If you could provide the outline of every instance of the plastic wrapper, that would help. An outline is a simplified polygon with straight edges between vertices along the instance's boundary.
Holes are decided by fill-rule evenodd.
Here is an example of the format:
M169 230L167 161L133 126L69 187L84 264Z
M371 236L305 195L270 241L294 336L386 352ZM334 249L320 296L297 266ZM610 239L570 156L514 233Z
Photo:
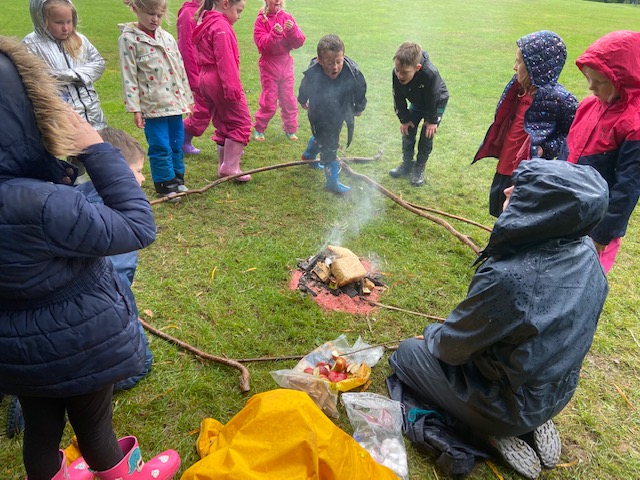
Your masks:
M353 437L362 447L366 449L377 462L391 469L397 475L404 480L408 480L408 467L407 456L402 433L403 416L401 403L373 393L363 392L365 393L346 393L342 395L341 400L345 408L351 424L354 430Z
M306 355L293 369L272 371L271 375L280 387L303 391L307 393L328 417L337 418L339 414L337 408L338 392L345 392L366 384L370 378L371 369L380 359L384 353L383 347L371 347L362 341L360 336L351 347L345 335L342 335L336 339L325 343ZM320 362L333 363L333 351L348 359L350 364L360 364L359 368L346 379L338 382L331 382L327 380L304 372L305 368L313 368Z

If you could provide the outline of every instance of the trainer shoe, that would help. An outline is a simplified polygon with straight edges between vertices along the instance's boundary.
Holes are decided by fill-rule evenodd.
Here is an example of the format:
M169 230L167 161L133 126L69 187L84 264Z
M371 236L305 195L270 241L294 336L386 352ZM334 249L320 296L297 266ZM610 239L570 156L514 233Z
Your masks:
M291 133L285 132L285 133L287 137L290 141L297 141L298 139L298 137L296 133Z
M534 444L533 446L539 457L543 466L547 468L553 468L559 463L561 452L561 440L558 432L552 420L548 420L548 421L535 429L533 433Z
M254 136L254 140L259 141L265 141L265 136L263 132L255 131Z
M541 465L539 457L532 447L523 440L517 437L490 437L489 442L498 452L508 465L521 475L529 479L536 479L541 472Z

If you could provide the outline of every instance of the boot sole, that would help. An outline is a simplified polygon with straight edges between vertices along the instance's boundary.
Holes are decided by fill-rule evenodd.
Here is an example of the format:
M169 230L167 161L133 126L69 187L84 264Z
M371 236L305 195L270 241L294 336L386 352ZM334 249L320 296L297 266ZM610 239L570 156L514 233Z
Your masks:
M542 465L546 468L554 468L559 462L561 454L561 440L558 432L553 422L550 420L534 430L534 447L541 461Z
M499 453L508 465L521 475L529 479L536 479L541 472L541 464L537 454L534 449L523 440L517 437L508 437L504 438L491 438L490 443Z

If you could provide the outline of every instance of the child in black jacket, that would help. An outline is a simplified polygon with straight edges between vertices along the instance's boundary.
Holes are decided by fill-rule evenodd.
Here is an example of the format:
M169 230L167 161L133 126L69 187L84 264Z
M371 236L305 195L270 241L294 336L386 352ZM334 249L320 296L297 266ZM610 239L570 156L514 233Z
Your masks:
M425 166L433 146L433 139L441 120L449 98L449 94L445 84L436 68L430 61L427 52L423 50L419 44L405 41L398 49L394 57L394 68L392 76L394 107L401 124L403 160L401 165L393 169L388 173L395 178L412 175L411 182L413 186L421 186L425 183L424 172ZM419 139L417 158L414 163L414 150L419 123L424 120Z
M317 48L317 57L311 60L310 66L304 73L297 98L302 108L307 109L314 142L319 147L321 162L325 167L326 189L334 193L342 194L347 192L351 189L338 181L339 167L337 156L340 134L344 122L347 123L348 132L347 147L351 144L354 128L354 116L359 116L366 107L366 82L356 63L344 55L344 44L337 35L326 35L320 39Z

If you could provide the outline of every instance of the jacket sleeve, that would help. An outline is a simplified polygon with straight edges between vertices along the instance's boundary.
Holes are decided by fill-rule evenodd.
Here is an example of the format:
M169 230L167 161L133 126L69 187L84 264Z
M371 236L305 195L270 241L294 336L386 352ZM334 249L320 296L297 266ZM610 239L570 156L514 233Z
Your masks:
M567 92L558 102L558 109L556 120L555 130L539 145L543 151L543 158L552 159L557 157L562 149L569 131L574 119L578 105L578 102L575 96ZM537 145L531 145L531 158L538 156Z
M232 102L237 102L241 100L243 93L239 69L233 53L234 51L230 34L224 31L217 31L215 34L215 40L212 46L212 50L218 70L219 75L223 79L222 86L225 100Z
M364 76L360 70L356 68L354 72L354 77L356 85L354 93L354 113L360 113L364 111L366 107L367 103L366 95L367 89L367 85Z
M270 55L274 53L274 51L278 44L284 40L284 33L279 33L271 28L269 22L264 19L263 15L259 12L254 24L254 41L258 50L261 55Z
M394 72L392 70L392 91L394 106L394 110L399 120L402 124L406 123L410 121L410 117L406 98L401 90L401 85L398 80Z
M125 106L127 112L140 112L141 110L139 94L140 90L138 82L137 73L136 44L125 35L121 35L119 39L119 47L123 94Z
M192 17L189 10L184 10L179 13L177 21L177 40L178 48L182 56L189 83L192 90L196 90L198 86L198 80L199 66L197 60L197 55L195 47L192 40L192 35L194 24Z
M516 291L509 274L505 274L505 268L495 268L485 264L474 274L466 299L458 305L442 325L429 325L424 332L428 348L437 358L450 365L461 365L466 363L493 346L500 342L521 342L526 338L533 336L535 332L532 326L524 325L522 321L527 305L526 298L519 303L516 297L520 290Z
M82 84L87 85L94 83L100 79L105 69L106 65L105 61L97 50L87 39L83 37L84 43L86 50L86 57L84 62L73 69L77 75Z
M87 257L108 256L133 251L146 247L155 240L155 227L152 209L146 197L119 151L106 142L88 147L86 152L78 157L84 164L98 192L104 201L104 205L90 203L82 192L62 185L48 197L43 210L43 226L52 256L71 257Z
M629 219L638 201L640 194L640 129L636 129L634 140L628 139L623 141L618 151L618 159L615 169L615 183L609 188L609 207L604 218L590 234L593 239L600 244L607 245L612 239L621 237L625 235Z
M424 99L426 107L426 112L425 122L432 124L438 124L438 117L437 108L440 97L440 79L439 74L431 70L427 69L428 84L424 91Z
M310 82L309 76L305 75L302 79L300 85L297 100L299 104L305 106L308 101L310 97L309 93L312 87Z

